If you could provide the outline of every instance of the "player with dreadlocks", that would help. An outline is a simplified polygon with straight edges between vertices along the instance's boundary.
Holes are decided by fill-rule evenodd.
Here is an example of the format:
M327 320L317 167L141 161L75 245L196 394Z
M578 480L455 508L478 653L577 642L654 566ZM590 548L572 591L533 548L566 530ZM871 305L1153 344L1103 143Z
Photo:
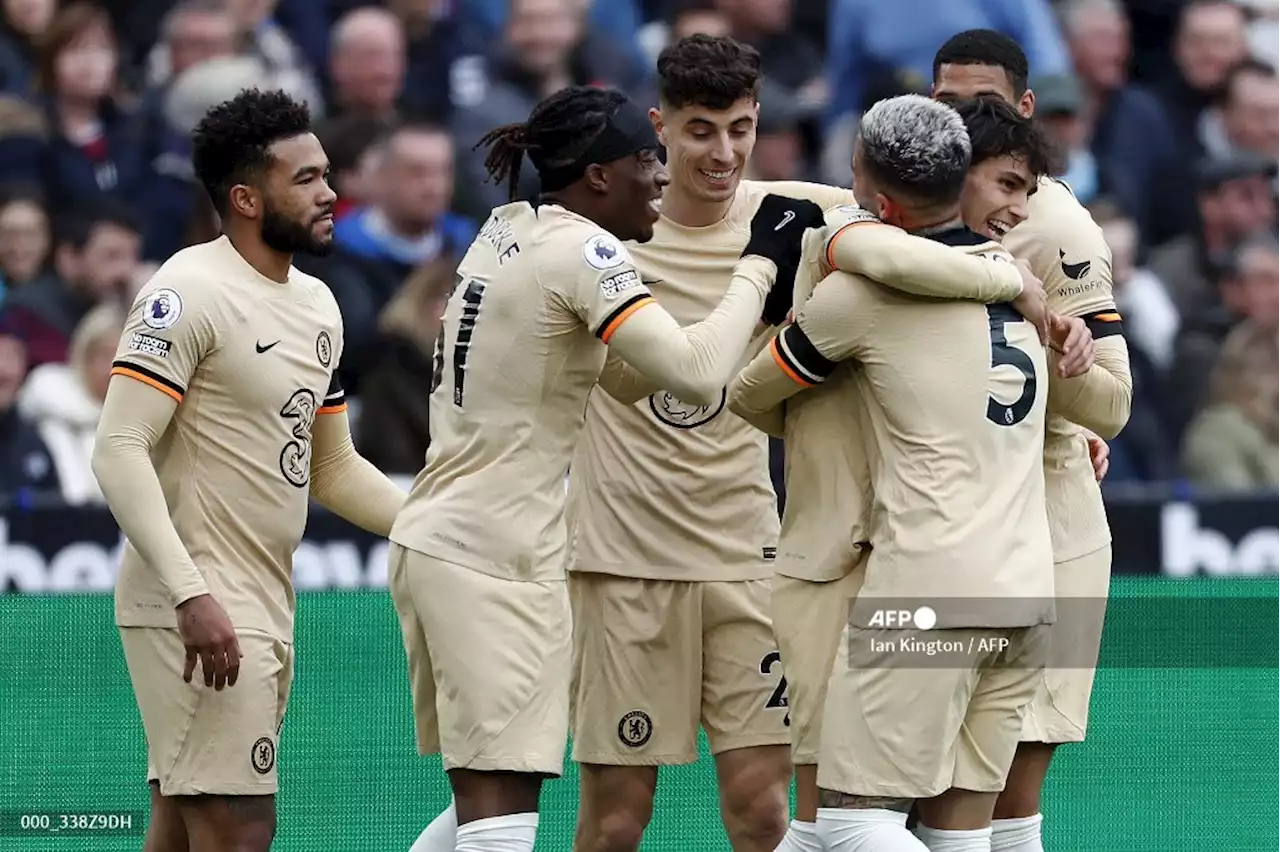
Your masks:
M650 240L667 177L654 130L644 111L615 91L574 86L539 103L526 122L497 128L480 142L490 147L486 163L492 179L515 188L526 156L539 174L543 194L533 203L515 201L494 210L458 268L456 287L444 315L436 354L430 415L434 433L424 466L390 534L389 584L402 629L408 659L419 753L442 753L454 801L417 839L411 852L532 850L541 782L561 773L566 745L572 642L565 565L565 480L590 393L605 363L607 349L693 405L716 401L746 348L774 280L789 289L799 255L801 222L774 229L792 202L776 198L746 249L726 295L707 319L683 328L653 299L622 242Z

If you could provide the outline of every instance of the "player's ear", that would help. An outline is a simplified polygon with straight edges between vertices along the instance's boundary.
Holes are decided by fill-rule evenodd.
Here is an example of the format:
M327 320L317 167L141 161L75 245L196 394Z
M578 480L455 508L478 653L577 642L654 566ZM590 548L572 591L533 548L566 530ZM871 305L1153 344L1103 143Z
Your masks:
M250 187L244 184L237 184L232 187L229 194L230 209L235 211L248 220L259 218L261 206L256 192Z
M609 188L609 167L599 164L592 164L587 166L584 176L588 188L594 192L603 194L608 192Z
M648 116L661 143L665 148L667 145L666 132L661 110L656 107L651 107L648 112Z
M1029 87L1022 95L1017 104L1017 108L1020 114L1025 118L1029 118L1033 116L1035 107L1035 94Z
M901 221L900 210L895 202L890 198L882 193L876 193L874 200L876 214L879 219L887 224L897 225Z

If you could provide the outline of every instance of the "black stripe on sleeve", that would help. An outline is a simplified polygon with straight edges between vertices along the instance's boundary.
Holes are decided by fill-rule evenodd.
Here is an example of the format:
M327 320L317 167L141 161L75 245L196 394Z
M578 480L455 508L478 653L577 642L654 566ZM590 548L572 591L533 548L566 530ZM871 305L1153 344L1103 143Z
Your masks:
M792 323L783 330L778 339L778 353L788 367L804 378L816 384L826 379L838 366L837 362L828 359L820 353L798 324Z
M1124 332L1122 317L1118 311L1113 310L1093 313L1083 317L1094 339L1099 339L1110 336L1119 335L1123 336Z
M127 370L138 374L156 383L172 390L180 396L184 396L186 392L185 388L172 380L165 377L148 368L124 359L118 359L112 362L112 367Z
M653 298L646 290L630 297L621 303L603 319L595 331L595 336L602 339L606 336L612 324L630 308L640 302Z
M338 405L344 402L345 398L345 392L340 383L336 370L332 375L328 390L324 399L323 405L327 407Z

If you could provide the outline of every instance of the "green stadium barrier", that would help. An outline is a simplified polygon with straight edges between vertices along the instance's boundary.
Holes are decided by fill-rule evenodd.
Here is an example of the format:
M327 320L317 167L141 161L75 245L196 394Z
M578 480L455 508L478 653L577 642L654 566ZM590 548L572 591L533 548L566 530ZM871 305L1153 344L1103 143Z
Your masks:
M1087 743L1064 749L1057 758L1045 798L1046 849L1098 852L1274 851L1277 838L1277 580L1227 580L1116 577ZM144 742L107 596L0 596L0 812L0 850L124 852L140 850L146 806ZM402 647L390 600L380 591L305 593L298 602L296 679L282 736L277 852L405 852L423 826L449 801L438 760L416 757ZM695 765L662 771L656 814L643 848L648 852L728 851L718 819L713 764L705 757ZM133 834L19 834L16 821L22 812L135 812ZM565 777L545 786L538 850L569 850L576 809L576 776L570 763Z

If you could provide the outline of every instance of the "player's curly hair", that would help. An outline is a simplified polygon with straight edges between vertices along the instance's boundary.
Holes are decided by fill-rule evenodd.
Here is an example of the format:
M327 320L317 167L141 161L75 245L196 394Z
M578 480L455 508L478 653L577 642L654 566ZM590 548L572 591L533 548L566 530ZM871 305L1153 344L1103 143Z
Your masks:
M942 65L983 65L1001 68L1007 76L1014 91L1015 97L1019 97L1027 90L1029 69L1027 56L1018 42L1006 34L990 29L971 29L956 34L940 47L934 58L932 71L934 80L937 80Z
M964 121L971 143L971 168L986 160L998 157L1009 156L1024 163L1034 177L1051 174L1059 156L1038 122L1020 114L1016 109L1001 98L994 96L985 96L952 104Z
M474 147L490 147L484 163L490 179L495 185L507 180L510 200L516 200L523 157L527 154L536 168L541 170L567 167L583 154L626 100L626 96L619 91L582 86L573 86L562 89L539 103L525 122L509 124L491 130Z
M724 110L745 97L758 98L761 77L761 57L755 48L729 38L695 34L684 38L662 50L657 63L659 100L665 106L678 109L694 104L715 110Z
M231 187L259 176L270 164L269 147L276 142L304 134L311 131L311 116L308 107L281 90L264 91L254 88L241 91L237 96L212 108L199 123L193 133L193 164L196 175L203 185L219 215L225 217Z

